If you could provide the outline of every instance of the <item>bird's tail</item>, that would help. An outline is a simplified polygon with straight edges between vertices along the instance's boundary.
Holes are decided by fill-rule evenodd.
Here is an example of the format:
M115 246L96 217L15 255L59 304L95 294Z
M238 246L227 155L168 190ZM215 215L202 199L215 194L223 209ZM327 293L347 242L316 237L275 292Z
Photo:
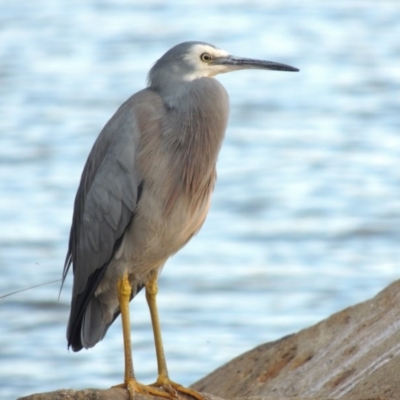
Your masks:
M87 306L84 314L81 328L80 339L82 346L87 349L92 347L96 344L103 339L108 329L113 322L119 314L119 312L115 313L113 318L111 322L105 323L103 322L102 307L100 302L97 297L93 296L89 302Z
M93 294L80 317L71 319L75 321L74 326L68 327L67 334L69 344L72 348L73 351L78 351L85 347L87 349L95 346L98 342L102 340L106 334L108 329L119 315L120 311L118 307L109 316L105 318L105 309L109 308L104 305L100 299ZM132 288L131 300L145 286L142 284L138 284Z

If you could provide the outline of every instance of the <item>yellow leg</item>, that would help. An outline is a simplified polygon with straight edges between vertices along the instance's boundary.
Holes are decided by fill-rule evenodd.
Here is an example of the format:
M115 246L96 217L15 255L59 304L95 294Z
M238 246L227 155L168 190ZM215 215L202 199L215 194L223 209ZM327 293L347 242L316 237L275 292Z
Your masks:
M124 383L121 385L117 385L117 387L125 387L129 392L130 399L133 400L135 391L137 393L151 394L163 397L170 398L170 394L161 390L148 386L142 384L137 381L134 375L132 356L130 325L129 304L131 293L131 288L127 274L124 274L117 284L117 289L120 309L122 322L124 346L125 366L125 372Z
M201 394L189 388L183 386L170 380L168 374L165 355L162 341L160 324L156 300L158 289L157 281L158 279L158 272L154 271L146 284L146 299L149 307L153 330L156 351L158 371L158 377L156 382L151 386L160 387L170 394L169 398L177 398L177 391L193 397L198 400L205 400Z

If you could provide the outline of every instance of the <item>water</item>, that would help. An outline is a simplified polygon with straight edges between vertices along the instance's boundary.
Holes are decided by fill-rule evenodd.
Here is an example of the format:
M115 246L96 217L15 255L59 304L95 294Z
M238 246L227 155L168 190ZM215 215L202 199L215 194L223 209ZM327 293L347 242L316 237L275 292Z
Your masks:
M209 41L235 54L284 62L300 68L300 73L245 71L219 77L231 96L231 118L218 167L219 178L209 216L200 234L168 263L161 278L159 300L165 345L172 379L188 385L245 350L306 327L347 306L369 298L397 278L400 255L400 132L400 8L392 1L281 2L241 1L162 2L102 1L39 1L21 4L7 0L0 3L0 248L1 294L60 277L67 244L73 201L82 168L95 137L116 108L132 93L143 87L148 69L165 50L178 42L195 39ZM69 278L58 302L58 283L21 293L0 302L0 398L9 399L35 392L64 388L107 387L122 381L123 367L120 322L113 324L105 340L90 351L67 352L65 337L71 282ZM131 303L134 358L138 378L146 382L155 380L156 366L148 314L142 294Z

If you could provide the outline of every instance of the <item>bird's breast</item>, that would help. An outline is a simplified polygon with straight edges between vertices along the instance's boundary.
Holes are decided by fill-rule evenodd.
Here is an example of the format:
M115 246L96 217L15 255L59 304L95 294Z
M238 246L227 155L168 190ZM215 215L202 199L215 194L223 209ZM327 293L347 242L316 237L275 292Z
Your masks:
M144 186L143 193L137 209L131 226L126 234L125 242L131 244L125 247L127 251L123 258L131 261L139 275L155 267L161 266L169 257L183 247L198 231L204 223L210 204L210 196L204 196L202 200L198 202L194 205L183 192L176 194L172 207L166 213L166 204L169 200L159 195L159 192L149 185L148 187Z

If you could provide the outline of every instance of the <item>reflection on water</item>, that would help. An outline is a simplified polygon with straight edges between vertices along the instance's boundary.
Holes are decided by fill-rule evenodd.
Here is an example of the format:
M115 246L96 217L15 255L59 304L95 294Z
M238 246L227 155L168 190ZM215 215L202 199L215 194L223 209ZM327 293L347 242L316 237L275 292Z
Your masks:
M137 4L129 2L28 2L23 8L10 2L0 4L0 265L0 294L60 277L67 244L73 200L84 162L96 135L121 102L144 85L147 70L164 51L179 41L198 39L211 42L235 54L284 62L302 69L298 74L246 71L219 77L231 96L231 117L226 139L219 161L219 177L210 214L200 234L167 264L161 279L159 304L171 377L187 385L245 350L307 326L344 307L370 297L398 276L400 221L400 170L397 166L400 152L400 69L400 10L391 1L322 3L311 0L301 5L257 2L196 2L181 8L178 2ZM64 388L105 387L122 381L122 340L119 320L111 327L105 340L89 352L67 352L65 334L71 285L70 278L58 302L59 285L55 284L24 292L0 302L0 398L11 399L34 392ZM148 314L142 294L131 303L135 366L139 379L149 382L155 379L156 367Z

